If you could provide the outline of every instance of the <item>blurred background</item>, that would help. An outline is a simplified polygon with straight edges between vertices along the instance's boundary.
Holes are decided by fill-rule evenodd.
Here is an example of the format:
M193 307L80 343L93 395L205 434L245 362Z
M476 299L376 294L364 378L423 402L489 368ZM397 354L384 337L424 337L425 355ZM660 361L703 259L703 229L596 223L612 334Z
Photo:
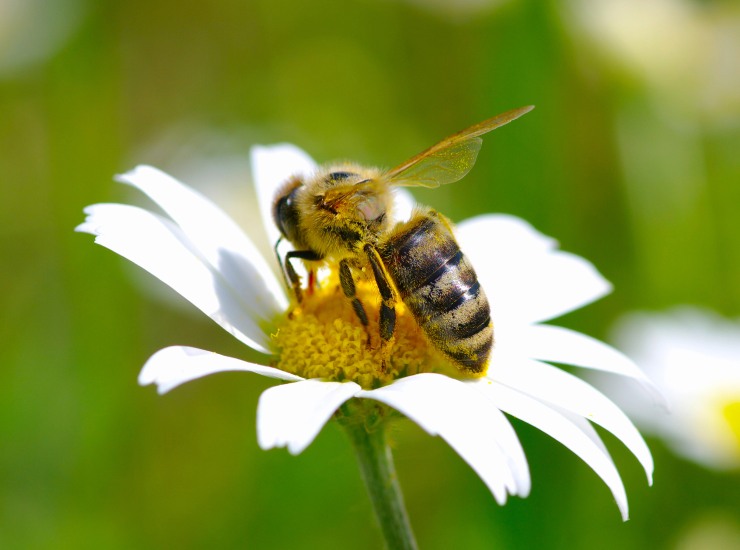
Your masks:
M613 326L626 312L695 303L729 318L740 314L740 9L737 2L717 0L404 0L357 1L235 0L189 3L170 1L0 0L0 343L0 546L4 548L379 548L381 542L348 440L332 423L301 456L259 450L254 432L257 397L271 382L256 376L225 373L185 386L164 397L136 384L137 373L150 354L167 345L186 344L248 359L259 359L160 283L72 229L83 220L82 207L95 202L144 202L111 178L139 163L152 163L221 201L244 226L256 222L248 162L250 145L292 141L321 162L339 158L392 167L454 131L513 107L535 103L534 112L487 137L477 166L462 183L416 195L456 220L487 212L506 212L525 218L568 250L590 259L615 286L614 294L557 322L608 341ZM633 519L623 524L608 489L587 466L535 429L515 421L532 469L532 496L499 507L481 481L446 444L407 422L395 432L396 462L420 548L740 548L740 476L737 468L713 469L677 456L658 438L648 439L656 462L655 487L648 488L638 462L613 438L604 436L626 484Z

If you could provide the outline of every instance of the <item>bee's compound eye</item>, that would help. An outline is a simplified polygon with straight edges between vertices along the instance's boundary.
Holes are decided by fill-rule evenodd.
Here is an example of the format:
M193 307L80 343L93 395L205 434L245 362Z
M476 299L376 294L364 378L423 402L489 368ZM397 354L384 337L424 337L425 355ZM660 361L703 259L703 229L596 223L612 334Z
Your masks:
M303 183L297 179L288 183L285 189L278 192L276 199L273 205L273 219L278 229L282 235L292 242L294 242L297 234L298 218L298 210L296 204L296 197L297 193L302 187Z
M333 172L329 174L328 178L332 181L341 181L357 175L350 172L339 171Z

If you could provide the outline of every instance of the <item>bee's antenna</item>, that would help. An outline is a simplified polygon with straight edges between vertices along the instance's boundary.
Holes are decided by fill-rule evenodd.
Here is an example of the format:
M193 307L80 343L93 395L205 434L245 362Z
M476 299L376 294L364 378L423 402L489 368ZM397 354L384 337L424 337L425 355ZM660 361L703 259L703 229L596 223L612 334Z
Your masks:
M278 245L283 241L283 236L280 236L274 245L274 249L275 253L286 288L291 288L285 270L283 263L278 250Z

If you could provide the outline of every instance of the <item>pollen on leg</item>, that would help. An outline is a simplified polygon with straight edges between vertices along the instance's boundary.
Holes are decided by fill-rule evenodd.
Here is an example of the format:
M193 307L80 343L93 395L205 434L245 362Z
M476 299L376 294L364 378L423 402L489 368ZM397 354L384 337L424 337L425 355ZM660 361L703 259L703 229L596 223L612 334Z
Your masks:
M397 378L423 372L447 372L448 367L437 351L429 345L413 317L401 303L396 305L397 320L393 337L381 350L379 324L380 296L372 281L358 281L355 293L367 311L368 327L363 326L352 305L343 292L337 280L332 277L312 294L305 296L302 304L289 315L273 337L279 353L275 367L306 378L321 378L339 381L351 380L368 389L388 384Z

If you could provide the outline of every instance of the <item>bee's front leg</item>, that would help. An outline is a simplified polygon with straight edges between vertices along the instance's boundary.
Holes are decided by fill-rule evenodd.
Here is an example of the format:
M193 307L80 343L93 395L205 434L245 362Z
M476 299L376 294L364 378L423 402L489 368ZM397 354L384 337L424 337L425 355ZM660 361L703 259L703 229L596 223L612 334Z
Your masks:
M300 277L293 266L290 260L297 259L308 261L320 261L324 258L312 250L294 250L286 253L284 263L285 272L296 297L298 305L302 302L303 296L301 286L301 281Z

